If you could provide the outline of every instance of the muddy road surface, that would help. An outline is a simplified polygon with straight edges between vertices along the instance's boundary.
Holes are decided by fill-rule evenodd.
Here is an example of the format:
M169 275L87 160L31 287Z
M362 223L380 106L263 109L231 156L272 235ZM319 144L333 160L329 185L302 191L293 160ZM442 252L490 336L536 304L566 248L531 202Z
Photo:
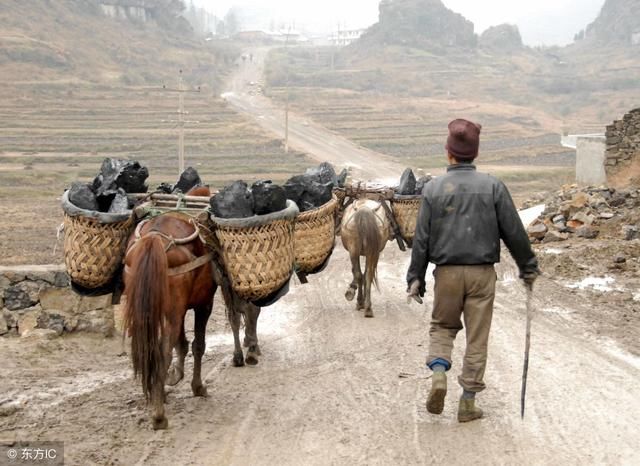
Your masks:
M349 279L347 254L338 246L327 270L304 285L296 284L285 298L262 312L258 328L263 355L258 366L231 367L232 343L219 296L209 326L203 372L210 397L193 399L190 388L191 360L189 355L185 380L168 391L167 415L170 423L168 431L152 431L139 383L133 381L128 357L119 337L108 339L80 336L42 341L13 338L0 339L3 362L3 381L0 391L0 441L19 439L64 440L67 464L178 465L257 464L638 464L637 421L640 415L637 385L640 374L639 360L591 332L588 320L571 317L589 314L589 304L573 297L567 302L560 286L543 278L536 292L527 409L524 421L518 414L525 327L524 292L510 264L501 266L486 378L489 388L477 398L487 418L468 424L456 423L457 399L461 391L456 382L462 356L463 338L458 338L444 414L431 416L424 407L430 374L424 367L431 298L422 306L406 304L403 277L410 257L389 242L380 266L380 292L373 295L375 318L367 319L342 297Z

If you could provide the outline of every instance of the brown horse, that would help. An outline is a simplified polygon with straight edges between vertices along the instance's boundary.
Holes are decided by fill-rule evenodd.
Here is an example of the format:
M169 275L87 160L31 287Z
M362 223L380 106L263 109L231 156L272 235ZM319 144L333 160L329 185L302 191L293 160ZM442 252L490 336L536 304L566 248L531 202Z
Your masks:
M341 223L341 236L344 247L349 253L352 265L353 279L345 294L346 299L350 301L354 299L357 289L357 302L356 309L365 311L365 317L373 317L373 312L371 306L371 287L372 283L377 286L377 266L380 253L384 248L391 235L390 223L384 208L380 202L366 199L358 199L346 208ZM365 256L365 274L361 273L360 256Z
M246 324L244 344L248 347L246 364L257 364L260 353L256 330L260 308L238 299L200 238L198 227L187 215L171 212L140 223L129 240L125 261L125 292L127 299L124 308L125 327L131 339L131 351L134 373L141 378L143 392L152 405L152 421L154 429L167 429L168 423L164 413L164 384L175 385L184 378L184 362L189 349L183 325L187 309L193 309L195 314L194 337L192 348L194 359L193 377L191 385L194 396L206 396L207 391L201 380L201 363L205 348L205 333L217 286L221 283L227 302L227 312L234 334L235 347L233 361L234 366L243 366L245 361L239 338L240 315L244 314ZM175 364L170 368L174 348L177 356Z

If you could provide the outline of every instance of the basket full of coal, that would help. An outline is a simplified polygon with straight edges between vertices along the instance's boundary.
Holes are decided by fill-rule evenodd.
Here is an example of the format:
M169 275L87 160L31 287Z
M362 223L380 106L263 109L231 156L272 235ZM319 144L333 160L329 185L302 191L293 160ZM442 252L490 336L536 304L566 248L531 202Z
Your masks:
M400 232L404 240L411 244L415 235L418 214L422 198L422 192L425 185L432 179L429 175L423 176L417 179L411 169L407 168L402 174L399 185L394 190L394 195L390 202L393 214L400 229Z
M88 289L96 289L109 284L120 267L128 238L134 228L134 219L127 194L147 192L146 180L149 175L147 168L134 161L107 158L103 162L99 173L91 183L75 183L62 195L62 208L64 212L64 254L66 270L73 284Z
M285 294L288 289L288 284L294 269L294 224L299 211L295 202L287 199L284 188L269 181L259 181L250 186L243 181L237 181L221 190L211 198L210 221L212 230L219 244L223 266L234 290L240 298L261 306L270 305Z
M335 244L336 224L335 218L339 202L336 195L336 189L343 188L346 177L346 169L338 176L331 164L325 162L319 166L307 170L304 175L294 177L288 180L284 186L288 198L296 202L301 210L295 224L295 242L294 246L296 270L305 274L311 274L321 271L331 255Z

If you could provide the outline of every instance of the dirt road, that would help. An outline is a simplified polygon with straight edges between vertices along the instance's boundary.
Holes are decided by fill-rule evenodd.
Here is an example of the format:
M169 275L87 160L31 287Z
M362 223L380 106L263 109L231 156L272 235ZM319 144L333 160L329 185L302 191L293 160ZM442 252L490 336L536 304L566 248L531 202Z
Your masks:
M192 398L189 384L191 361L189 356L185 381L168 390L169 431L152 431L139 385L132 380L130 365L119 340L78 336L46 341L11 338L0 339L0 352L3 356L3 375L0 387L0 442L18 439L64 440L67 464L154 465L272 464L276 465L351 464L639 464L637 434L640 404L637 387L640 374L640 360L619 348L615 340L596 335L591 319L599 312L585 295L569 293L563 285L542 278L536 289L527 412L523 421L518 414L525 326L523 289L515 278L515 267L507 261L501 264L486 378L489 388L478 397L487 418L470 424L458 424L455 417L460 389L457 384L464 338L459 338L449 379L450 389L443 415L431 416L424 407L430 374L424 367L432 294L423 306L406 304L404 277L410 256L389 243L381 258L379 275L381 292L373 295L375 319L367 319L342 297L349 280L349 260L339 245L327 269L305 285L293 284L291 292L274 306L264 309L257 329L263 354L258 367L231 368L232 338L227 327L219 296L208 329L207 352L202 363L209 398ZM325 132L319 139L339 145L342 141ZM638 334L637 328L628 328L629 335ZM362 165L363 173L375 165Z
M404 167L390 157L362 147L293 112L289 112L289 147L306 153L320 162L328 161L339 167L351 166L353 175L358 178L369 179L382 177L398 178ZM269 48L252 48L253 61L239 62L237 71L230 81L228 91L221 96L236 109L254 118L258 124L277 137L285 140L285 111L275 106L270 99L263 96L259 88L263 81L264 61Z
M348 257L337 248L329 268L306 285L297 285L282 301L264 310L258 326L263 355L258 367L231 368L232 338L226 329L219 301L209 326L208 349L202 366L210 397L206 399L192 398L188 378L192 370L189 362L186 380L168 391L169 431L153 432L138 384L131 380L130 365L118 338L102 340L85 336L40 342L0 338L4 374L0 397L0 439L65 439L67 464L152 464L156 465L265 464L635 464L640 460L636 432L640 409L637 392L640 363L608 342L589 335L589 325L568 316L588 312L588 303L559 301L566 295L553 283L543 280L536 298L527 416L522 421L519 416L519 395L524 331L524 294L510 267L502 267L490 347L490 360L487 374L488 388L478 399L488 416L479 422L461 426L454 417L460 389L454 381L461 367L457 363L451 371L450 390L443 416L428 415L424 406L429 374L424 368L430 300L426 306L406 305L402 276L409 258L390 243L384 253L380 271L381 293L374 294L375 319L366 319L342 297L347 283ZM462 342L460 338L454 361L460 361ZM19 410L11 415L15 402Z

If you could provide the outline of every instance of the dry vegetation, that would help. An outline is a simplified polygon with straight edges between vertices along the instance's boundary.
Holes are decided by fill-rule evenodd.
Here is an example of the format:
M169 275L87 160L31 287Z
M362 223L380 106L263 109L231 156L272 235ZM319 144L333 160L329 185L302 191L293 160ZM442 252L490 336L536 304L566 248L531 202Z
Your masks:
M486 50L458 51L435 48L431 51L403 46L375 46L368 40L343 49L304 47L272 50L266 72L268 95L280 100L285 98L285 84L289 82L291 103L296 110L369 148L395 156L410 166L430 169L443 165L443 144L446 137L446 123L453 118L462 116L481 122L484 126L480 162L484 169L501 175L520 200L535 191L550 189L571 180L574 174L575 153L559 145L561 133L603 132L605 126L637 104L640 94L640 82L629 78L640 66L636 57L626 48L590 48L583 43L571 47L539 50L524 48L510 53L490 52Z

